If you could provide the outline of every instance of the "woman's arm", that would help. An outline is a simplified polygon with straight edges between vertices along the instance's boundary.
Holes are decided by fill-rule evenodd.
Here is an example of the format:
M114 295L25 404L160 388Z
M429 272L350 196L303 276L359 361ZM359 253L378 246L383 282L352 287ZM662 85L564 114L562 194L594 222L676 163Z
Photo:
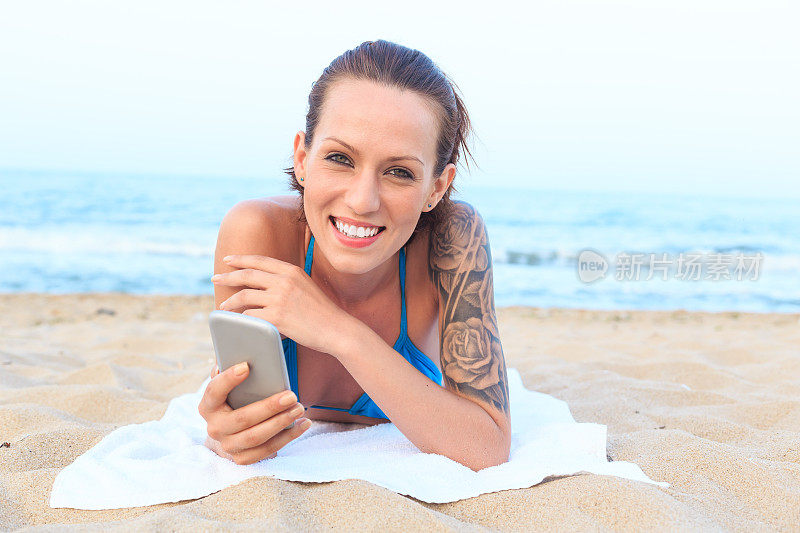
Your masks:
M429 259L432 277L439 291L440 355L445 387L439 387L394 351L377 333L356 318L347 321L334 354L372 399L410 441L424 452L444 455L474 470L478 470L508 461L510 449L511 432L506 369L495 315L491 258L488 238L483 220L475 209L465 202L456 202L456 214L433 234Z
M238 203L227 212L220 224L214 258L214 274L223 274L236 271L238 269L223 262L223 257L233 254L251 254L275 256L276 243L281 238L286 238L275 229L280 225L276 221L276 209L274 204L255 200L243 200ZM214 284L215 300L214 310L218 310L221 303L246 287Z

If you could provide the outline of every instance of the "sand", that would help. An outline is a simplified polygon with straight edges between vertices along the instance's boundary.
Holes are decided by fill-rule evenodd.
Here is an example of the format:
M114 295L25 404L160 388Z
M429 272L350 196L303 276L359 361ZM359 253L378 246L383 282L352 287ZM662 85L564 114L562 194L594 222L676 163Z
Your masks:
M217 528L287 530L357 529L449 531L456 530L618 530L651 529L800 530L800 314L783 314L572 310L517 307L497 309L506 362L519 370L526 387L566 400L576 421L602 423L608 426L608 454L612 459L634 462L652 479L671 483L668 489L614 477L589 474L551 478L531 488L494 493L447 504L427 504L358 479L320 484L255 478L200 499L141 508L100 511L51 509L47 502L57 473L118 426L160 419L173 396L195 391L209 373L213 351L206 318L214 306L211 296L137 296L113 293L72 295L0 294L0 530L24 529L35 525L62 530L69 524L82 530L208 530Z

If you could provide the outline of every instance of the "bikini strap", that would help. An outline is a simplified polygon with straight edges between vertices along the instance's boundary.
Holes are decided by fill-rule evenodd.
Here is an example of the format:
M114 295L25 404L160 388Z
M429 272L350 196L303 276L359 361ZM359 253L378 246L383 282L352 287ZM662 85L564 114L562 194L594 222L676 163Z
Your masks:
M400 250L399 268L400 274L401 296L401 330L400 334L403 338L407 332L407 320L405 294L405 275L406 271L405 264L405 251L403 247Z
M401 290L401 337L406 335L407 331L407 319L405 293L406 261L405 248L400 248L399 271ZM312 233L309 243L305 259L304 268L305 272L310 276L313 257L314 237Z
M313 257L314 237L312 233L309 243L304 263L304 269L306 273L310 276Z

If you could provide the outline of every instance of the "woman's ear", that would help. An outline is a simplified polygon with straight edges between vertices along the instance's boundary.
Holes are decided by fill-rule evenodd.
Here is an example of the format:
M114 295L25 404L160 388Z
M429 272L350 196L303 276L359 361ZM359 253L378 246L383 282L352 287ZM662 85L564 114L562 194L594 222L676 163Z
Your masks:
M426 203L431 203L431 210L442 197L448 189L454 178L456 173L456 166L450 162L440 175L434 181Z
M294 138L293 153L293 161L295 176L299 179L306 176L306 169L305 167L307 154L305 148L305 133L302 131L298 131Z

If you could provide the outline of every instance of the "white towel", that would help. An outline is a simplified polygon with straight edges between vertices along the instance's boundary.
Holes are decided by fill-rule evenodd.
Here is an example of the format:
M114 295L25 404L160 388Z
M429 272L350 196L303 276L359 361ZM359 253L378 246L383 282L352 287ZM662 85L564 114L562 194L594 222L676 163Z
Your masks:
M476 472L442 455L422 453L391 423L368 426L314 421L310 429L280 450L276 457L248 465L238 465L205 447L206 423L198 411L199 401L210 379L206 379L197 391L172 399L161 420L117 428L60 472L55 479L50 500L50 507L96 510L143 506L200 498L252 477L269 476L290 481L327 482L348 479L362 479L399 493L432 503L445 503L496 491L531 487L549 476L562 476L585 472L620 477L668 487L668 483L651 481L635 463L618 461L608 462L606 454L606 425L575 422L566 403L551 396L525 389L517 369L508 368L512 431L510 461Z

